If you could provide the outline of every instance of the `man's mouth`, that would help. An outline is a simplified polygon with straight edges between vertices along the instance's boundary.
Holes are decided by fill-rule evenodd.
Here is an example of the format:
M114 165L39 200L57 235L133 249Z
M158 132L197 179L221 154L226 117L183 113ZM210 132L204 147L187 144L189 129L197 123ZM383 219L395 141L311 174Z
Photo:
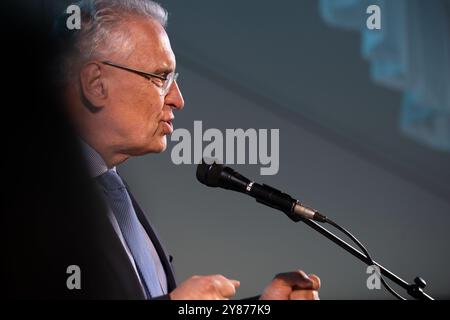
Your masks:
M163 130L164 134L172 134L174 129L173 128L173 122L172 124L173 119L171 120L162 120L163 126L164 127Z

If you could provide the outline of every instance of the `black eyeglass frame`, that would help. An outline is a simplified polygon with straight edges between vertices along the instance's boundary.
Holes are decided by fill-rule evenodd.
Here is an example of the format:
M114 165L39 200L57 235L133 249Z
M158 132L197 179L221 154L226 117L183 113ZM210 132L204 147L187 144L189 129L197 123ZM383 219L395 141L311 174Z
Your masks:
M158 74L142 71L109 61L101 61L101 63L110 66L117 68L137 74L149 80L153 79L151 78L156 78L163 81L169 81L165 83L160 87L162 90L161 95L165 96L169 91L172 85L177 79L179 75L178 73L173 72L168 75L165 76ZM156 82L155 85L157 85Z

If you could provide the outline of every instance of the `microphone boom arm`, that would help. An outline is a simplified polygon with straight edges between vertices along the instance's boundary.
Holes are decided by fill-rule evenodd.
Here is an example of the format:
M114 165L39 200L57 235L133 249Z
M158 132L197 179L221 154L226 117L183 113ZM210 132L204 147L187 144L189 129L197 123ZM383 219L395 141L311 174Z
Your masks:
M435 300L432 297L424 292L423 289L426 285L425 281L419 277L415 277L414 284L410 284L396 275L392 272L387 269L380 264L374 261L372 261L380 270L381 274L389 279L406 290L409 295L416 299L427 300ZM327 238L332 241L345 250L369 266L372 265L369 259L365 255L331 232L314 221L299 217L298 221L301 221Z

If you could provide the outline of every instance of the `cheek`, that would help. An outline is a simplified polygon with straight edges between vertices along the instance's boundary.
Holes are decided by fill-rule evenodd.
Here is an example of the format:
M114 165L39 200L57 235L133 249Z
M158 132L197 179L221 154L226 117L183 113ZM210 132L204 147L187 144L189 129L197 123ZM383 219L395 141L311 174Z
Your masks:
M156 124L161 117L162 113L162 105L159 100L160 99L155 99L151 100L147 99L146 103L141 106L142 107L141 112L142 116L146 118L148 120L152 120L154 126Z
M129 90L121 94L116 101L119 101L120 105L118 108L120 114L115 115L124 120L130 132L134 132L133 135L144 136L149 134L148 130L155 129L158 125L162 110L163 104L159 96L152 94L148 87L140 88L135 87L133 88L128 88Z
M135 155L139 155L151 152L162 152L166 147L167 142L165 137L159 128L163 112L164 100L154 88L147 84L143 84L130 81L128 84L124 82L114 90L111 90L110 101L111 111L110 118L115 125L114 131L118 140L123 148L127 149L130 154Z
M149 137L154 135L159 125L160 120L162 115L162 104L159 103L159 99L157 98L153 100L147 99L141 101L142 104L138 106L138 110L136 114L137 117L136 122L140 123L135 127L139 127L142 130L141 135L143 137Z

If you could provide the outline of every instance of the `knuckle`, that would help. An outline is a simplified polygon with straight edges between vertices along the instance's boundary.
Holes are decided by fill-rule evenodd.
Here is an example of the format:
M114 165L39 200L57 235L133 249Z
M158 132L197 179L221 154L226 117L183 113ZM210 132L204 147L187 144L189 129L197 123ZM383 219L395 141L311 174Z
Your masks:
M309 279L308 275L307 275L303 270L299 269L295 272L298 274L303 278L305 279Z
M318 276L314 274L310 274L309 276L312 281L313 281L316 288L319 289L320 289L321 285L321 281L319 277Z
M226 280L226 279L223 275L219 274L215 274L214 277L216 280L221 281Z
M214 290L215 291L219 290L221 286L221 282L219 281L217 277L214 276L214 277L209 278L208 281L207 285L210 290Z
M286 277L287 275L287 273L279 273L275 275L274 279L282 279Z

